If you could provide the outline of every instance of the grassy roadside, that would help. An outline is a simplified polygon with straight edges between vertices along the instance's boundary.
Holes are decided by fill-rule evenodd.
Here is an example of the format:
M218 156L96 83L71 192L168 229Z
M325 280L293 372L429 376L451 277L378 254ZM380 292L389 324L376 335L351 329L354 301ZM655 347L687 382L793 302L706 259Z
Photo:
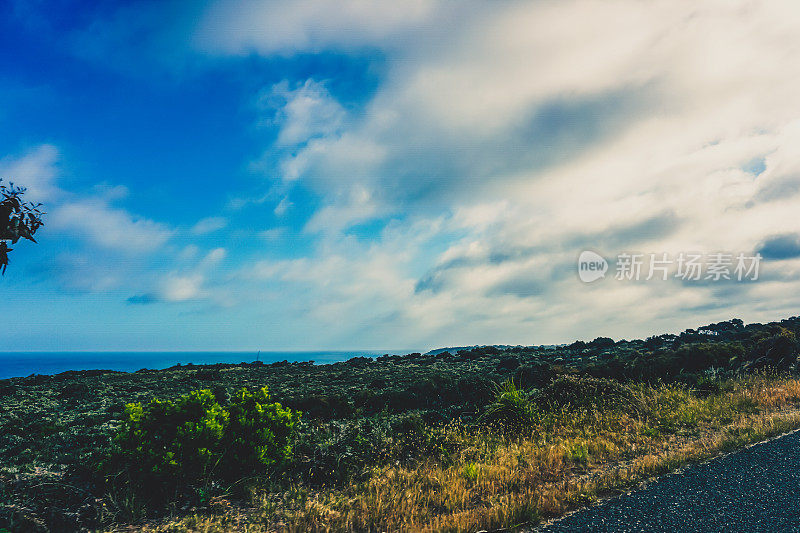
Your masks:
M600 396L577 405L568 401L532 406L530 420L520 429L511 433L455 423L431 429L425 437L427 454L413 464L395 464L369 470L363 481L333 489L312 489L298 484L280 492L253 487L248 508L233 508L223 497L216 502L214 515L192 515L176 521L149 525L144 530L164 532L271 531L401 531L412 530L457 531L508 528L532 524L564 513L668 471L800 427L800 379L787 375L751 375L715 382L712 392L700 394L680 385L628 384L626 395L613 403Z
M763 324L746 324L737 319L643 339L617 341L603 337L562 346L491 346L371 358L357 357L330 364L285 361L181 366L127 373L99 370L0 379L0 527L12 532L95 531L113 527L140 531L144 526L180 529L322 530L481 529L542 520L674 465L796 426L793 376L800 376L800 316ZM217 432L231 433L230 410L241 389L252 392L265 387L277 403L301 414L279 463L260 462L233 476L236 464ZM209 407L179 415L198 427L176 439L175 423L153 423L126 448L120 440L128 404L176 402L199 391L210 400ZM256 433L240 442L247 449L258 450L262 439Z

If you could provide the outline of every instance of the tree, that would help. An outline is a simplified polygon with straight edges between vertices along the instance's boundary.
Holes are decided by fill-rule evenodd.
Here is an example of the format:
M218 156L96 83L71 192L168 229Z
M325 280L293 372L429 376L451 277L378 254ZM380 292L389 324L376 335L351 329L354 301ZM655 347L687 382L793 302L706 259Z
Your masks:
M11 182L7 187L0 178L0 267L4 275L8 260L7 252L11 251L5 241L10 241L15 245L21 237L37 243L33 236L43 224L42 217L44 213L40 208L42 204L35 204L23 201L21 197L27 192L25 188L16 186Z

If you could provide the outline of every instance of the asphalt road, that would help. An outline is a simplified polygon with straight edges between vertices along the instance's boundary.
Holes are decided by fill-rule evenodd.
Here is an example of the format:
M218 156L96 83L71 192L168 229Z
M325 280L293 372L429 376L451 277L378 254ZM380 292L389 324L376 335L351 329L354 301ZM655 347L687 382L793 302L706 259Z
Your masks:
M800 532L800 432L796 432L702 464L691 466L678 473L666 476L637 491L609 500L570 515L538 530L547 533L572 532Z

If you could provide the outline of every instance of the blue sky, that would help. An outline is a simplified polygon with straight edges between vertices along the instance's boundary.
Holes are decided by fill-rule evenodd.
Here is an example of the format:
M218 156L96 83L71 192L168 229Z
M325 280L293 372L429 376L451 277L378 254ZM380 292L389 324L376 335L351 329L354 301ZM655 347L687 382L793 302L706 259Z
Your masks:
M796 215L800 202L800 64L800 9L791 2L707 2L693 6L636 1L533 3L303 1L293 2L18 2L0 6L0 177L27 186L29 199L44 202L48 213L37 244L18 243L0 287L7 318L6 350L86 350L423 349L445 345L553 343L598 336L640 337L735 317L757 322L797 314L800 228ZM752 283L627 282L610 278L584 285L576 276L576 258L587 248L611 259L619 253L763 253L762 276Z

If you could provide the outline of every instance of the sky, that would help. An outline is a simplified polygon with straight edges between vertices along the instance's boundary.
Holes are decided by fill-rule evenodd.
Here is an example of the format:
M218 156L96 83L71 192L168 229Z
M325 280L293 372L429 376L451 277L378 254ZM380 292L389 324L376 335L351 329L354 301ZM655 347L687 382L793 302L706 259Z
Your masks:
M800 288L800 8L796 1L754 1L368 2L355 0L274 2L88 2L19 0L0 6L0 177L27 187L26 198L43 203L47 213L36 243L17 242L0 285L5 350L416 350L477 344L551 344L598 337L641 338L737 317L751 323L798 315ZM629 279L622 275L619 254L674 258L684 254L760 257L758 279L684 279L671 269L667 278ZM588 284L579 278L578 257L588 249L609 261L607 275Z

